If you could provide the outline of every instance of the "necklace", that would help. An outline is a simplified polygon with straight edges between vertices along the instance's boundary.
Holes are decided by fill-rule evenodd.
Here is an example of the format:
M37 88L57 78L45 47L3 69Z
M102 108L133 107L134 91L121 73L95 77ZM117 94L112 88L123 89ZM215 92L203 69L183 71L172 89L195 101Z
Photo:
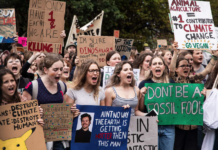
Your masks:
M155 80L153 77L152 79L153 81L157 83L161 83L163 81L161 80Z

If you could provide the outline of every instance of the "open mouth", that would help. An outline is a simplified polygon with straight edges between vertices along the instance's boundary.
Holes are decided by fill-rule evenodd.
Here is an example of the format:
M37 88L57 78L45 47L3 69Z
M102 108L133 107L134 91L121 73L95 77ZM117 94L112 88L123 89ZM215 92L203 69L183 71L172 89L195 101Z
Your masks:
M189 72L188 71L184 71L185 74Z
M170 62L172 58L169 58Z
M67 71L63 71L64 74L67 75L70 73Z
M16 67L12 67L12 72L14 72L15 70L15 72L19 69Z
M160 73L162 71L160 69L156 69L156 73Z
M55 77L55 80L58 81L59 81L60 77Z
M92 81L95 82L97 82L97 77L92 77Z
M9 89L8 87L9 92L14 92L14 87L10 87Z
M203 59L204 58L199 58L199 61L202 61Z
M127 80L131 82L132 78L132 76L131 75L127 75Z

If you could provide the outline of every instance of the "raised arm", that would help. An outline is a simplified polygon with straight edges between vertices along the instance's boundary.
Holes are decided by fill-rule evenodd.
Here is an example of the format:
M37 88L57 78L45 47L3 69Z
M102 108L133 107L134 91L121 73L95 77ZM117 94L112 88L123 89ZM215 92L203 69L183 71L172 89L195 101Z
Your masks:
M174 42L172 46L173 46L174 53L173 54L172 60L170 66L170 72L173 72L174 73L176 69L176 64L178 52L177 46L178 48L178 42Z

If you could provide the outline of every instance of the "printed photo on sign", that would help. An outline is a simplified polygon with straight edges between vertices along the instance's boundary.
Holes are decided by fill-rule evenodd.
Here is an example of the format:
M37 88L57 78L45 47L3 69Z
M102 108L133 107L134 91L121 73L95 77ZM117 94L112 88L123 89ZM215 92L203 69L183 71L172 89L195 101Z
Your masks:
M75 143L90 143L91 136L92 132L94 117L94 113L81 112L79 116L77 117L79 117L76 130Z

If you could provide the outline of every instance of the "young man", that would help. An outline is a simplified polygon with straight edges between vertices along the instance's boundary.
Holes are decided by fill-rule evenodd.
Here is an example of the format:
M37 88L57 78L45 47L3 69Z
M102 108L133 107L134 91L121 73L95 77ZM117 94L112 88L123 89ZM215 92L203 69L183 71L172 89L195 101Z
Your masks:
M91 138L91 132L89 131L89 127L91 123L91 117L90 115L86 113L86 114L81 115L81 124L82 128L81 129L76 131L75 142L76 143L89 143Z
M76 53L76 45L74 44L70 44L68 45L67 45L66 49L69 54L71 52Z

